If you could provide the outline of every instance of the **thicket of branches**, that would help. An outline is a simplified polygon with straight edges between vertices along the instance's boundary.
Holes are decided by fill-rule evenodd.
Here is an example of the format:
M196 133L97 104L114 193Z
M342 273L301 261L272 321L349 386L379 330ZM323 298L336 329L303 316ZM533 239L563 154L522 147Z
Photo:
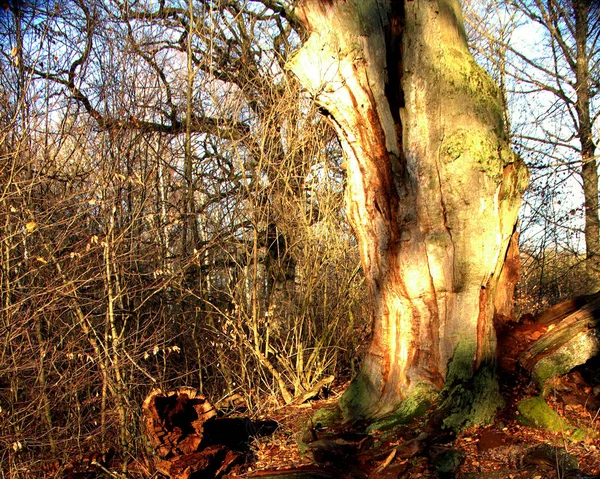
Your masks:
M295 401L329 375L349 376L365 333L365 308L357 250L344 220L342 159L332 131L283 71L283 63L299 39L282 10L244 2L142 2L61 0L12 4L0 18L1 65L0 132L1 313L0 336L0 469L12 478L31 477L35 460L112 447L125 459L143 447L137 427L140 402L152 387L196 386L216 402L237 394L254 413L265 406Z

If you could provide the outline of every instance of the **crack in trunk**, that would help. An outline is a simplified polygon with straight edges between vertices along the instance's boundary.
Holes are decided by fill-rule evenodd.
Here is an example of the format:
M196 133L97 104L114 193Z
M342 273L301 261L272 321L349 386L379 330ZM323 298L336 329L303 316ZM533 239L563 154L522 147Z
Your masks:
M312 33L288 65L317 103L332 116L346 159L348 217L359 244L363 269L372 301L373 338L361 372L341 401L347 420L376 416L392 411L415 387L424 384L440 389L449 371L449 361L460 349L461 359L456 364L470 362L471 370L495 343L492 321L498 275L516 221L520 197L527 181L522 164L509 151L503 131L500 98L490 78L476 65L467 48L458 1L404 2L373 0L320 1L305 0L300 3L297 15ZM497 195L502 184L502 199Z

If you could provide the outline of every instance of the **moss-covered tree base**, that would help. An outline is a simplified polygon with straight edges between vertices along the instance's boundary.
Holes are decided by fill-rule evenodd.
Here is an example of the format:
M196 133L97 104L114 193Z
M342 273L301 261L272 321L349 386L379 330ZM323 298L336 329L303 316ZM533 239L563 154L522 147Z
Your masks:
M300 451L303 455L308 449L309 445L318 439L315 431L325 428L331 428L342 423L341 422L342 418L340 409L337 404L331 405L319 408L304 425L297 438L297 443Z
M424 383L417 384L407 396L396 404L377 404L378 392L374 384L362 373L357 376L343 395L339 402L344 422L356 422L360 420L371 420L371 425L366 429L369 433L376 430L385 431L407 424L416 418L422 416L433 403L438 400L438 413L444 416L443 427L459 431L474 425L483 425L492 423L497 411L505 404L500 392L493 360L483 364L474 372L473 366L476 348L475 342L464 340L459 342L449 363L444 387L439 395L432 386Z
M461 341L456 348L454 355L449 364L445 385L441 393L438 411L444 415L443 426L456 431L460 431L474 425L484 425L492 423L497 411L504 405L504 401L500 393L498 381L495 370L495 363L491 361L482 364L477 371L473 372L473 361L475 350L475 344L468 341Z
M355 377L338 402L344 422L349 422L354 423L363 420L376 419L382 415L377 416L376 407L377 400L380 396L380 389L367 376L363 369L361 372ZM391 410L397 405L392 405Z
M426 384L422 384L417 386L392 414L370 424L367 429L367 433L371 433L375 431L391 431L399 427L410 423L414 420L425 415L427 411L436 399L438 394L432 387Z

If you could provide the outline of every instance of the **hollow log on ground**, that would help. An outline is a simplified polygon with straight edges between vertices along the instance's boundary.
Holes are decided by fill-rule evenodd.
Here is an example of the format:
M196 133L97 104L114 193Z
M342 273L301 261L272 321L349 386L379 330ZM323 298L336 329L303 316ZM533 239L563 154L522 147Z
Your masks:
M144 401L142 407L146 432L156 454L155 465L157 471L171 479L190 479L195 477L216 478L227 472L230 466L237 462L243 455L239 452L230 450L228 446L220 444L207 444L207 432L205 428L208 420L216 419L216 410L207 399L192 388L180 388L164 393L159 390L153 390Z
M216 416L216 410L204 396L198 394L194 388L180 388L164 393L159 390L153 390L144 401L142 407L146 433L158 457L163 459L192 453L198 450L204 434L204 423L209 419Z
M565 374L600 353L600 292L593 295L572 299L559 304L542 313L534 320L537 325L545 327L545 333L520 354L518 363L531 373L532 377L543 390L547 379Z
M253 421L244 417L239 418L217 417L217 412L213 405L193 388L179 388L165 393L159 390L153 390L144 401L142 407L146 433L156 455L154 463L157 471L171 479L206 479L219 478L231 471L232 466L241 463L249 446L250 438L272 434L279 425L274 421Z

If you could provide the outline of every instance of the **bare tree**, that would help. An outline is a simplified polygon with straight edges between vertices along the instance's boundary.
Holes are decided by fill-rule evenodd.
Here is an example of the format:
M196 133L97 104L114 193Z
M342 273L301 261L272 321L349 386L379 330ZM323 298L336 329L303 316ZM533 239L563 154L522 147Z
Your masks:
M21 47L17 48L18 17L10 11L2 19L2 83L10 94L2 97L1 163L2 321L0 328L0 448L12 477L31 475L33 461L47 453L61 460L90 449L115 448L124 459L143 446L136 431L140 400L150 387L197 386L216 400L237 394L254 410L281 401L299 401L316 393L334 374L348 369L362 341L365 304L357 248L345 222L342 203L344 182L339 145L332 130L281 67L299 39L289 22L271 9L234 3L161 3L69 2L22 4Z

